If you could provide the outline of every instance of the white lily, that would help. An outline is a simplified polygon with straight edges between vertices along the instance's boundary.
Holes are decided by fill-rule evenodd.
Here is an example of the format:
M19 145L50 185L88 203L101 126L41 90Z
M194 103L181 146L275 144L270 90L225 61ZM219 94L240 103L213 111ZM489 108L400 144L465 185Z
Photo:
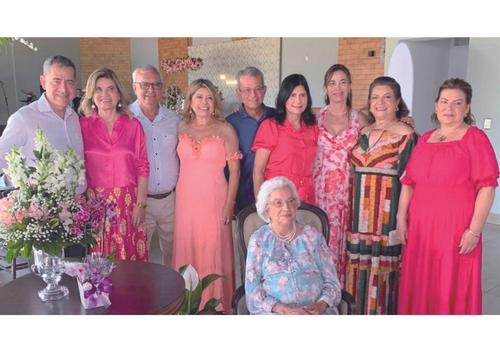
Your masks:
M188 265L184 271L182 275L185 281L185 286L187 290L192 291L198 286L199 282L199 277L197 272L192 265Z

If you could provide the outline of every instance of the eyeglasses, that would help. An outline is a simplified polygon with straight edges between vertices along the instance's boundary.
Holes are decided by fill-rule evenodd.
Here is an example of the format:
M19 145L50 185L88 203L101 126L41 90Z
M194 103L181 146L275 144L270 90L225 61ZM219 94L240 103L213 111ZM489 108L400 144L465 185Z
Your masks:
M150 82L134 82L137 84L141 87L142 90L148 90L152 87L153 89L158 90L162 88L163 84L162 82L148 83Z
M266 88L266 86L261 86L253 89L251 88L238 88L241 94L245 95L249 95L253 92L255 94L260 94L264 92Z
M278 199L268 202L270 203L268 204L277 208L282 208L285 204L285 202L288 206L289 207L296 207L297 203L297 199L293 197L286 200Z

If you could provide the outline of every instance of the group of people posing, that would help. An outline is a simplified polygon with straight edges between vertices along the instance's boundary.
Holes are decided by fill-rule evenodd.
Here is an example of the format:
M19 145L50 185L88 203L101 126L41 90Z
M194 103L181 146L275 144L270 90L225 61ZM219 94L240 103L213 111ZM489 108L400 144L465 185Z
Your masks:
M101 193L117 207L113 220L107 219L95 250L114 254L117 259L148 260L148 251L154 232L158 233L164 263L176 268L191 263L201 276L215 273L226 276L205 290L202 303L213 297L222 298L222 310L229 314L234 287L234 263L231 225L235 212L253 204L266 224L253 234L248 247L245 287L248 307L251 313L313 314L330 313L340 301L341 288L354 295L358 314L481 314L481 233L494 198L499 170L494 150L484 132L472 125L472 87L462 79L447 79L438 89L433 117L438 127L417 137L397 80L386 76L376 78L370 85L366 109L362 113L352 108L351 75L346 66L336 63L324 73L325 106L314 114L308 83L303 75L291 74L282 81L274 109L263 104L266 88L263 73L253 66L237 72L237 95L242 101L240 108L225 119L217 88L207 79L197 79L189 85L182 117L160 105L164 81L156 68L149 65L133 70L133 90L138 99L130 105L117 75L109 68L99 68L89 76L80 108L84 116L80 118L69 106L76 93L75 65L66 57L56 56L46 59L40 81L45 92L40 99L12 114L0 142L0 168L5 168L5 155L14 145L22 146L24 155L31 160L35 128L43 128L54 147L63 150L69 145L85 159L87 185L78 189L91 197ZM315 229L296 221L296 210L302 201L315 205L326 211L330 226L329 243Z

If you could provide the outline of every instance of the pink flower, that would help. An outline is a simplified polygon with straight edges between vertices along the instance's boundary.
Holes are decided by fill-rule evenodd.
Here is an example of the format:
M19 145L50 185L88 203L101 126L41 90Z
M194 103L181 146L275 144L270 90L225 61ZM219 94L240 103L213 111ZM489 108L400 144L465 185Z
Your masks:
M26 214L26 216L33 218L38 220L43 218L47 216L47 211L35 204L31 203Z
M7 197L5 198L0 199L0 223L4 225L9 226L16 222L16 220L15 216L11 213L10 212L12 205L13 204L10 198Z
M59 214L59 218L64 225L68 225L72 223L72 216L71 212L69 212L67 208L63 208Z

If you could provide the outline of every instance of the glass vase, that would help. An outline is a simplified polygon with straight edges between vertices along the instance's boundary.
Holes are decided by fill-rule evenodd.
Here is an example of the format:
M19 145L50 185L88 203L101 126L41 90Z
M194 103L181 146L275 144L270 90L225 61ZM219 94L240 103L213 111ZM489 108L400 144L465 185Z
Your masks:
M40 250L33 248L34 263L31 267L32 271L37 275L40 276L47 285L46 287L38 292L39 297L43 302L59 300L63 298L69 294L68 288L60 284L61 276L64 272L64 262L60 256L54 256L47 253L42 250Z

